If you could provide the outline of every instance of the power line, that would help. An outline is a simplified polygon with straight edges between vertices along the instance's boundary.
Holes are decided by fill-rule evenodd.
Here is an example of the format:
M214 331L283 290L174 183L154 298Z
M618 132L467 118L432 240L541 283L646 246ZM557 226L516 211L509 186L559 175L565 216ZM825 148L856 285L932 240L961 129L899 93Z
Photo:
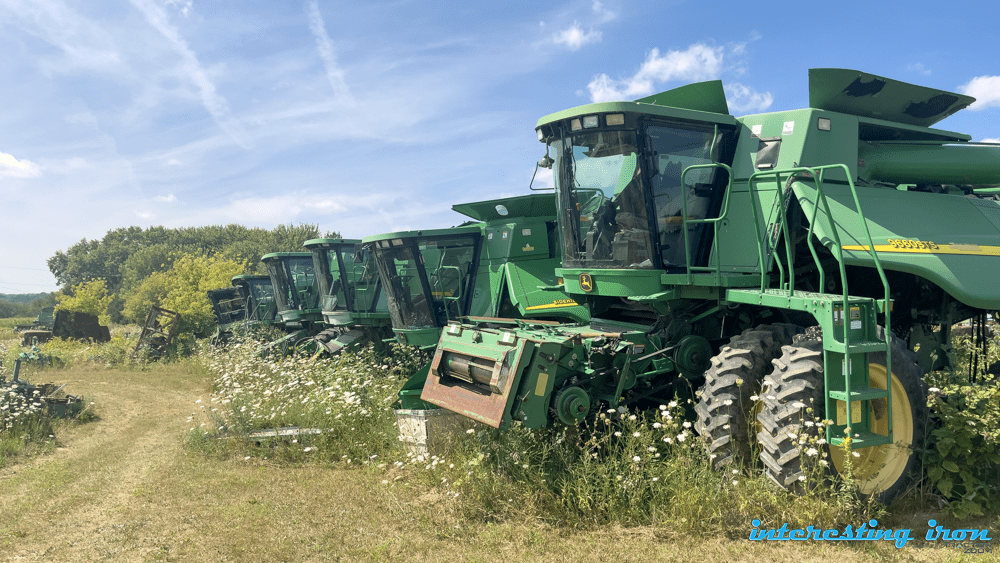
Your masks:
M11 269L24 270L37 271L50 272L50 270L48 269L30 268L21 267L7 266L0 265L0 269Z

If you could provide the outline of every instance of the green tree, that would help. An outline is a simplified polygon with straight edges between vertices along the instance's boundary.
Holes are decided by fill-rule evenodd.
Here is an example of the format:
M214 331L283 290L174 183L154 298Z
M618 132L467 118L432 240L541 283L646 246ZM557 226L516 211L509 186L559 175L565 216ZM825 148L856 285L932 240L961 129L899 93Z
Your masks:
M227 258L242 265L242 273L265 273L260 264L260 257L267 253L303 250L302 245L306 240L319 237L320 233L317 225L280 225L272 230L231 225L168 229L161 226L144 229L134 226L111 230L100 240L83 240L49 258L48 265L60 285L69 293L78 284L98 279L105 280L107 290L113 297L109 310L112 320L121 321L128 316L124 311L126 303L148 276L170 270L177 256L184 255ZM326 234L335 238L340 236L334 232Z
M141 324L152 306L158 306L182 314L180 332L192 334L196 337L207 337L214 329L216 321L207 294L208 290L230 285L232 277L243 272L243 265L231 259L184 254L176 258L168 271L152 273L140 284L125 303L123 313L127 319Z
M63 292L56 298L58 302L57 309L81 312L97 315L101 324L109 323L108 314L108 309L113 297L108 293L105 280L99 279L74 285L70 292Z

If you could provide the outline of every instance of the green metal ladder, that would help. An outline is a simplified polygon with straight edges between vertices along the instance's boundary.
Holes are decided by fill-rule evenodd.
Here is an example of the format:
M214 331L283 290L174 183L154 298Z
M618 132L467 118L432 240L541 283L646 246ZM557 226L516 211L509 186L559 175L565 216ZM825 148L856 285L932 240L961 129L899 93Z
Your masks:
M824 384L827 418L831 418L837 401L845 403L845 425L826 425L827 442L833 446L842 445L848 435L852 449L892 443L891 350L890 289L884 270L877 255L849 168L842 164L813 167L800 167L778 170L759 171L751 175L747 181L751 195L761 274L757 303L790 308L817 313L817 302L827 313L818 315L824 329ZM826 276L815 247L813 233L821 207L831 227L834 254L839 266L842 295L796 291L794 262L785 206L793 181L813 179L816 199L806 239L809 250L820 276L820 288L826 288ZM853 296L849 293L844 254L839 232L824 190L823 174L832 170L842 170L861 224L867 248L884 288L884 298L880 300ZM868 430L854 431L853 403L886 398L888 422L887 436L871 431L871 421L861 420ZM852 355L864 354L885 352L887 368L885 389L871 386L867 363L863 363L863 377L853 378ZM775 204L779 212L775 223L764 230L756 202L760 201L757 182L773 176L777 190ZM776 244L779 224L785 243L785 264L773 254L776 250L767 239L769 230L774 229L772 236ZM778 288L769 288L766 255L774 257L779 273ZM852 314L857 309L860 326L870 338L852 342ZM885 312L884 340L875 339L875 314ZM726 293L740 302L752 302L752 290L732 290ZM842 355L843 377L834 377L836 363L833 359ZM842 334L835 334L838 309ZM729 210L724 206L723 214Z

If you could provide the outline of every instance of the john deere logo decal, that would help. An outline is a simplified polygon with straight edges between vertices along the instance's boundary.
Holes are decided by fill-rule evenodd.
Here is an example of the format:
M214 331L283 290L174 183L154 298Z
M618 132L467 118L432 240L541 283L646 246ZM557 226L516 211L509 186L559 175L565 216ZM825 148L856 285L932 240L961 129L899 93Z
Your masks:
M593 281L591 275L586 273L581 273L579 276L579 282L581 289L586 292L589 292L593 290Z

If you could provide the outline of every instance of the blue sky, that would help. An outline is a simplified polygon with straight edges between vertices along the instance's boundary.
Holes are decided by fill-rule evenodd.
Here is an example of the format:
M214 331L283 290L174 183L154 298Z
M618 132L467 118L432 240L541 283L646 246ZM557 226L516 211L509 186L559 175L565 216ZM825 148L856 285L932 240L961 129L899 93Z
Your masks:
M56 290L44 260L84 238L99 239L110 229L131 225L175 227L235 223L271 228L281 223L314 223L352 238L396 230L452 226L463 221L451 204L526 193L536 160L545 153L532 128L539 116L592 101L636 98L695 81L722 78L734 115L807 107L807 69L821 67L850 68L977 97L978 103L939 124L940 128L968 133L976 140L1000 139L1000 65L995 38L1000 2L811 2L731 3L688 1L413 2L138 0L0 0L0 108L0 294Z

